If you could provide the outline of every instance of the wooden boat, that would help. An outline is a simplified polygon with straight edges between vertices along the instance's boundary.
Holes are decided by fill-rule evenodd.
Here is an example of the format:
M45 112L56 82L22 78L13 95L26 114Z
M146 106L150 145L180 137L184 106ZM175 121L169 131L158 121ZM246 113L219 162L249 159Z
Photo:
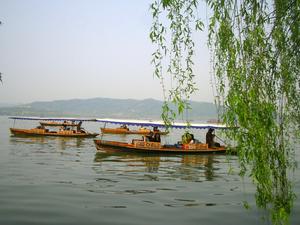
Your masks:
M214 147L208 147L208 144L199 143L193 138L194 143L188 142L182 142L184 143L188 143L190 144L163 145L160 141L160 136L155 138L155 132L153 132L153 135L142 135L147 136L140 140L133 139L131 143L120 142L116 141L102 140L94 140L97 150L102 151L117 151L148 153L158 153L181 154L186 154L209 153L222 153L226 152L226 146ZM127 120L117 119L104 118L102 119L96 119L97 122L101 122L106 125L108 123L135 126L141 126L157 128L165 128L166 126L163 121L132 120L128 119ZM223 124L211 124L187 123L173 122L169 127L176 129L207 129L211 128L216 129L227 129L228 127Z
M10 130L13 135L26 136L51 136L70 137L81 137L92 138L97 136L99 134L95 133L90 133L83 130L78 131L76 130L63 130L53 131L49 131L49 129L43 128L22 129L14 128L10 128Z
M145 135L149 134L152 130L145 128L141 128L137 130L131 130L127 128L120 127L118 128L101 128L101 132L103 133L118 134L138 134ZM156 132L162 135L165 135L169 132L164 132L158 131Z
M130 152L151 153L165 153L186 154L209 153L222 153L226 152L225 146L209 148L207 144L199 143L192 144L174 145L163 145L159 142L151 142L140 140L133 140L132 143L119 142L115 141L98 140L94 140L97 150L102 151L106 148L114 149L118 151Z
M50 136L69 137L73 137L92 138L97 136L97 133L91 133L85 130L81 126L83 121L95 121L94 119L72 118L66 119L68 118L51 118L29 117L10 117L10 119L19 120L38 120L41 125L34 128L28 129L10 128L10 132L14 135L23 136ZM55 128L57 129L50 130L45 127L49 127Z

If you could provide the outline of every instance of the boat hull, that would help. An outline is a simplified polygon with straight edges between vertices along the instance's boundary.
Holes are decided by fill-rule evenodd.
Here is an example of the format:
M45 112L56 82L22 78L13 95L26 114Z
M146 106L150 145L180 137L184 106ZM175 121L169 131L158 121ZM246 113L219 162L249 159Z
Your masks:
M223 146L214 148L208 148L206 144L194 144L184 145L181 147L161 145L160 143L156 142L133 141L132 143L118 142L114 141L94 140L97 150L101 151L105 151L107 148L116 150L117 151L143 153L156 153L181 154L185 154L218 153L225 153L227 149Z
M89 138L93 138L97 136L99 134L93 133L87 133L75 132L71 130L57 131L48 131L45 129L36 129L38 128L30 129L24 129L10 128L10 130L13 135L20 136L49 136L68 137Z

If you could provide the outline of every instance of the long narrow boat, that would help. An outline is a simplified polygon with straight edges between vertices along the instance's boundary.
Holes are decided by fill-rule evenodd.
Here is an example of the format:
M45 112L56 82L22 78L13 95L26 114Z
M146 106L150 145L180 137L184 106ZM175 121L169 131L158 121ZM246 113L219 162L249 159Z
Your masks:
M41 125L36 127L37 128L26 129L14 128L10 128L10 132L14 135L19 136L50 136L69 137L73 137L92 138L97 136L97 133L91 133L87 131L81 127L83 121L95 121L95 119L73 118L52 118L30 117L9 117L10 119L19 120L38 120ZM58 128L54 130L50 130L46 127L54 127Z
M222 153L226 152L226 147L224 146L219 147L209 148L207 144L199 143L192 144L176 145L162 145L158 142L150 142L139 140L133 140L132 143L119 142L115 141L94 140L97 150L104 151L108 148L123 152L158 153L164 153L187 154L210 153Z
M97 136L99 134L95 133L90 133L82 130L78 131L74 130L63 130L53 131L49 131L49 129L43 128L22 129L14 128L10 128L10 130L13 135L24 136L51 136L70 137L81 137L92 138Z
M133 139L131 143L120 142L116 141L104 140L94 140L94 142L98 151L116 151L152 153L188 154L207 153L222 153L226 152L226 146L214 147L208 147L208 144L198 143L195 142L187 144L165 145L160 143L160 138L156 139L155 137L156 142L149 138L143 138L143 140L139 140ZM127 120L115 119L103 118L105 119L96 119L96 121L106 124L109 123L121 125L140 126L156 127L165 128L166 126L163 121L132 120ZM183 123L175 122L169 126L170 128L181 129L229 129L226 125L218 123L219 124L211 123Z

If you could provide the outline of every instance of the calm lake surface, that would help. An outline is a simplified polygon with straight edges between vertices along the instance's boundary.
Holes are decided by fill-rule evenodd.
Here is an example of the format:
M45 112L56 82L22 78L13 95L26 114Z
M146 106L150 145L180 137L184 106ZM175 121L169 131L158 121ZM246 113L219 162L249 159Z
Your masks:
M248 179L242 180L238 175L238 164L235 156L215 155L200 155L176 156L97 153L92 139L54 138L50 137L34 138L11 137L8 129L15 124L6 117L0 117L0 224L6 225L15 224L73 224L116 224L141 225L160 224L164 225L215 224L229 225L236 224L268 224L260 219L265 213L256 209L254 197L255 188ZM291 220L291 224L300 224L300 171L298 168L293 176L296 194L298 198L295 202ZM90 131L98 132L102 123L85 123L84 127ZM36 126L38 122L26 121L18 121L14 127L31 127ZM163 141L169 141L178 137L182 131L179 130ZM107 136L118 140L128 140L126 136ZM243 206L243 201L248 201L252 209L247 210ZM234 174L228 174L230 166L234 169ZM196 136L203 136L203 132L195 131ZM300 161L298 148L296 158Z

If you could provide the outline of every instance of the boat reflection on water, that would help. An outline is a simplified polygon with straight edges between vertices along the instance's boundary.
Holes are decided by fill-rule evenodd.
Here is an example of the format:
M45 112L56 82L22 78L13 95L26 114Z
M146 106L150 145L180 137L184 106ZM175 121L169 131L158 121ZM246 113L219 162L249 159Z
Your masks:
M31 144L38 145L36 144L43 146L43 147L55 144L54 146L57 146L59 150L65 150L70 147L74 147L79 148L84 147L84 146L86 142L85 140L80 138L64 137L56 137L38 136L12 136L10 139L10 143L13 144L18 144L33 145Z
M191 170L190 168L195 168L203 171L206 180L210 181L214 180L214 179L216 176L214 172L214 171L218 169L213 167L214 162L216 164L220 163L215 159L215 155L210 154L208 155L184 155L182 158L182 165L183 165L180 169L185 171L181 171L181 173L194 175L193 174L195 173L195 170Z
M144 172L157 172L160 166L161 157L159 155L147 154L135 154L120 152L111 151L107 151L105 152L97 152L95 155L94 162L105 162L109 161L120 162L124 162L130 167L141 167L141 166L147 170Z
M206 154L184 155L152 154L141 154L120 152L112 151L114 150L105 149L105 152L98 152L95 154L94 163L101 163L97 165L104 167L109 164L110 166L114 163L119 164L124 164L129 167L138 172L145 173L165 174L164 178L169 177L184 180L195 181L204 180L211 181L218 177L214 172L219 169L213 166L216 165L220 162L215 158L219 156L212 154Z

